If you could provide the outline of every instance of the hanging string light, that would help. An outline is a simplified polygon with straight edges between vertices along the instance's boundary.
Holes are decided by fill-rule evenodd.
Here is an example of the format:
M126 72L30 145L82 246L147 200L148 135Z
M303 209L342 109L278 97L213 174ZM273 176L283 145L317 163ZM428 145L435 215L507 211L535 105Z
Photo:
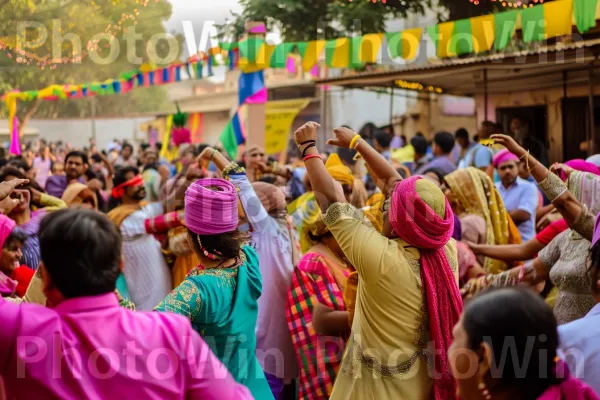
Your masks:
M507 8L516 8L514 9L528 8L532 7L537 4L541 4L544 3L544 0L469 0L471 4L475 5L479 5L479 4L487 1L501 6Z

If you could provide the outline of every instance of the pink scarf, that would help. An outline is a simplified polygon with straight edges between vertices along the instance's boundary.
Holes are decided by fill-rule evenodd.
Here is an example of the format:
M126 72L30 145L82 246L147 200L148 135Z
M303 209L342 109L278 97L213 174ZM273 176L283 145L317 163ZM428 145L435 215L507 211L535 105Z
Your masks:
M573 378L570 374L567 365L562 361L558 361L556 368L557 375L566 377L560 384L552 386L543 393L537 400L598 400L599 398L592 389L577 379Z
M445 252L444 247L450 239L454 228L454 215L447 199L445 199L445 218L440 218L418 195L416 188L416 183L421 177L416 176L399 182L392 195L392 206L390 210L390 221L396 234L410 245L418 248L420 252L421 276L423 282L424 298L427 303L430 327L430 331L436 350L443 350L434 354L434 363L435 371L441 373L441 378L434 380L434 395L436 400L444 400L454 398L456 390L454 380L449 369L449 363L447 351L452 341L452 329L459 319L463 306L459 289Z
M596 175L600 175L600 169L594 164L585 161L581 159L576 159L568 161L565 165L577 171L586 172L592 173ZM567 180L565 173L561 171L560 176L563 181Z

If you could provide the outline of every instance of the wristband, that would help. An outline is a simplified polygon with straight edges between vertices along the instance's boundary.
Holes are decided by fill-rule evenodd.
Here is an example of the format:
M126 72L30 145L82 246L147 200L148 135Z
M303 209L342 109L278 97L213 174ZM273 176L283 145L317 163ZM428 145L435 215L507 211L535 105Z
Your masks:
M211 154L210 160L213 161L214 157L214 156L218 150L217 149L213 149L212 153Z
M312 144L307 145L302 152L302 157L303 159L306 155L306 151L311 148L314 147L316 147L316 144L314 143L310 143Z
M321 156L318 154L312 154L305 156L303 159L304 163L305 162L310 159L314 158L318 158L322 160Z
M349 145L349 148L354 149L356 148L358 142L361 138L362 137L358 134L356 134L351 141Z

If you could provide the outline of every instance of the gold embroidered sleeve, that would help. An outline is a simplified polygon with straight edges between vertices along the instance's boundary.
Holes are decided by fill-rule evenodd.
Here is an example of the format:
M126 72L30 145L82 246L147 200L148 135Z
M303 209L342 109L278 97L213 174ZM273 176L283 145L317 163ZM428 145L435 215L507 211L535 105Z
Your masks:
M232 162L227 166L223 169L222 174L224 179L226 179L231 175L245 175L245 169L234 162Z
M189 280L186 280L170 293L155 309L155 311L171 312L185 316L191 321L193 321L199 313L201 309L201 294L197 285Z
M542 190L548 199L552 202L554 201L568 190L567 185L556 175L551 173L541 182L539 184L540 189Z
M595 222L595 216L588 211L587 206L583 205L582 209L580 213L576 219L573 224L572 229L578 233L587 240L591 242L593 237L594 228Z
M359 211L353 206L349 203L342 203L338 202L331 205L323 217L323 222L328 226L335 224L338 220L343 219L356 219L362 222L362 218Z

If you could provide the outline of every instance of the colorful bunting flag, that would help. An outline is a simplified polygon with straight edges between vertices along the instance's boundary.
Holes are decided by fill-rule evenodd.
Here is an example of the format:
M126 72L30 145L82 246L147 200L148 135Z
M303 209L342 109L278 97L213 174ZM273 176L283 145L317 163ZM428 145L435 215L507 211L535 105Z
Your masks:
M285 42L276 46L271 56L270 61L270 68L282 68L286 67L287 60L290 53L295 47L295 43L289 43Z
M402 58L406 60L414 59L417 55L420 44L422 32L422 28L417 28L398 32L385 34L388 47L389 55L393 58Z
M494 47L496 51L500 51L506 48L512 39L514 35L516 27L516 22L518 14L517 10L508 11L494 14L494 20L495 36Z
M372 64L377 63L384 35L380 33L376 33L374 34L369 34L365 35L360 38L353 38L352 48L353 54L352 63L352 67L359 66L366 64ZM359 51L355 52L358 46Z
M326 55L326 63L329 67L334 68L345 68L349 66L350 58L350 38L340 38L326 41L325 49Z
M317 62L319 57L323 51L326 41L322 40L315 40L317 41L302 42L298 42L297 45L298 50L302 59L302 64L303 70L307 72L310 71Z
M494 42L495 35L494 22L494 15L485 15L482 16L471 18L471 28L473 36L473 48L475 53L478 53L490 51Z
M236 159L238 151L238 146L245 142L245 137L239 115L239 109L228 123L219 137L219 141L223 147L225 151L231 159Z
M552 2L543 4L544 14L546 24L545 29L545 39L573 34L572 33L573 0L559 0ZM534 8L539 6L540 5L532 7Z
M582 34L587 32L591 29L595 27L596 23L595 17L598 4L598 0L577 0L574 4L574 14L575 22L579 32Z
M450 47L450 53L458 55L468 54L474 52L474 45L472 27L471 19L464 19L455 21L454 28L449 45Z

